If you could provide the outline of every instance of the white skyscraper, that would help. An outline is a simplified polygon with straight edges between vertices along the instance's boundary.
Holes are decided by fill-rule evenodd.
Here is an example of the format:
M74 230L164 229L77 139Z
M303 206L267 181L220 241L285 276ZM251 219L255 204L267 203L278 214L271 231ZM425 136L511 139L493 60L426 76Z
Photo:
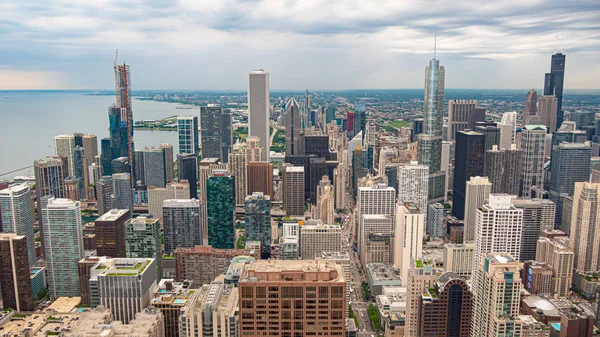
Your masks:
M248 97L248 110L249 136L255 136L260 137L261 147L264 149L262 161L269 161L270 147L270 138L269 127L270 111L269 74L262 69L258 69L253 71L249 74Z
M363 215L371 214L378 215L376 214L388 215L394 219L395 213L396 190L392 187L388 187L385 183L376 183L365 187L359 187L357 197L357 210L358 208L356 219L358 223L357 226L357 237L359 249L364 249L364 242L369 233L372 233L371 229L365 227L363 221Z
M571 233L570 247L574 253L574 268L576 272L585 274L598 273L600 270L600 231L598 227L600 223L600 183L576 182L573 202L570 233Z
M397 210L394 243L394 267L400 270L402 281L406 283L408 280L408 271L412 260L422 256L422 245L424 229L424 214L415 203L409 202L397 203Z
M417 161L413 161L409 164L403 165L397 167L398 177L398 203L410 202L414 202L420 210L425 210L426 213L428 202L428 198L429 168L424 165L419 165ZM424 220L426 222L426 214Z
M477 209L476 216L475 241L475 249L473 263L473 271L477 270L483 257L492 252L500 252L507 253L519 261L521 244L523 214L523 210L515 208L511 201L511 196L507 194L490 194L488 203ZM473 289L477 289L478 284L475 284L480 280L473 278Z
M31 196L31 193L27 184L19 184L0 191L0 201L1 227L4 232L13 232L20 236L26 236L29 264L31 267L36 261L34 233L33 224L34 226L34 207Z
M475 239L475 231L476 215L477 209L485 204L488 200L492 186L487 177L471 177L469 181L466 182L465 205L464 230L464 241L471 241Z
M74 135L62 134L54 137L55 149L55 154L58 156L62 156L67 158L67 162L68 168L66 176L74 176L74 158L75 140Z
M521 196L526 197L531 197L532 188L536 188L543 189L543 182L544 172L543 168L545 161L545 139L547 131L547 127L543 125L528 125L523 128L520 142L522 154L521 191Z
M50 299L66 296L67 297L80 296L80 291L78 271L78 263L84 256L81 211L80 202L67 199L61 199L49 198L46 205L42 208L43 227L44 226L45 257L47 262L47 273L48 291Z
M340 225L335 225L323 224L323 222L319 220L309 220L300 228L300 258L307 260L314 259L321 256L323 252L340 252L342 248L341 240L342 236L342 231Z
M517 112L507 112L502 115L502 119L500 123L497 124L500 129L500 142L499 149L507 149L507 150L511 148L511 144L514 144L516 140L516 130Z

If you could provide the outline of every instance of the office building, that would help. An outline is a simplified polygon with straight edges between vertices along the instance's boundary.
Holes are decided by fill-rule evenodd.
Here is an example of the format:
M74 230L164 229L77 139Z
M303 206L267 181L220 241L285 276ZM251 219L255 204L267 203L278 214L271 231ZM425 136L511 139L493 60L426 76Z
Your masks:
M235 202L234 198L235 188L235 184L234 177L229 174L226 170L214 170L208 179L206 185L207 196L206 203L208 226L208 244L215 248L226 249L230 249L234 248L235 240Z
M484 150L491 150L494 146L499 146L500 142L500 129L496 123L482 122L477 122L475 125L475 131L480 133L484 135Z
M125 227L126 223L131 218L131 214L128 209L112 209L95 220L95 228L96 248L98 256L105 256L115 258L122 258L126 257Z
M549 132L555 132L559 128L560 124L557 124L558 100L556 96L552 95L544 95L540 97L538 104L538 115L543 125L549 126L548 127Z
M89 257L85 257L78 261L78 275L80 288L81 304L91 306L92 304L92 295L94 298L94 306L99 305L99 301L97 289L97 282L93 288L93 295L90 291L90 287L91 269L101 261L107 260L106 257L91 256Z
M249 162L247 165L247 176L253 179L247 179L247 191L248 195L249 195L255 192L260 192L266 195L274 197L273 192L273 164L266 162Z
M393 265L394 259L394 234L392 230L387 232L377 233L369 233L365 239L364 248L360 255L362 263L365 265L373 263L379 263L387 265ZM378 225L389 228L393 227L394 223L393 219L386 215L366 215L364 217L365 224L372 226Z
M334 169L334 177L335 199L335 209L341 210L345 208L346 202L347 186L346 188L347 173L342 162Z
M452 99L448 101L448 136L447 141L454 141L456 132L467 130L475 130L475 122L484 121L485 119L485 109L483 108L477 107L477 100L456 100Z
M103 176L96 184L97 209L99 214L103 214L109 211L112 207L112 198L114 185L113 184L112 176Z
M466 280L456 273L450 271L441 275L433 287L427 288L421 296L419 305L420 317L419 332L417 336L469 337L471 332L472 298L470 287Z
M309 220L301 227L300 234L300 258L304 260L314 259L322 255L323 252L338 252L342 251L342 228L338 225L323 224L320 220Z
M271 215L270 211L271 207L271 200L269 195L265 195L260 192L256 192L251 195L247 196L245 200L245 219L246 241L260 241L262 250L261 254L261 258L267 258L270 256L271 248Z
M565 297L569 295L573 276L574 260L574 251L567 245L566 241L559 238L540 237L537 242L536 255L535 260L541 262L548 264L552 270L552 289L551 293L561 297Z
M207 180L212 174L214 170L226 170L226 164L219 164L219 158L205 158L200 161L199 166L199 189L200 193L199 196L201 201L203 201L202 208L202 214L203 218L202 222L203 228L204 244L208 244L208 221L207 214L208 214L206 201L207 199Z
M166 183L173 182L174 180L174 152L172 144L164 143L159 146L159 149L161 149L164 151L165 161L165 171Z
M429 168L423 165L419 165L417 161L411 161L410 164L401 165L397 167L398 195L398 203L409 202L414 202L420 210L427 210L428 198Z
M52 196L56 198L62 198L66 197L64 182L65 177L67 177L66 160L60 157L55 156L53 157L47 157L34 161L34 172L35 178L37 207L42 250L45 250L44 246L43 217L39 216L42 212L42 203L38 202L45 196Z
M199 125L197 116L178 116L177 119L178 143L179 145L179 154L191 154L197 156L199 155L199 151L200 145L198 134Z
M323 223L328 224L334 224L335 205L334 196L334 190L328 177L327 176L323 176L317 187L317 203L314 208L313 219L320 219Z
M111 197L111 208L122 209L129 210L130 214L133 214L133 206L134 202L133 195L133 189L131 188L131 184L130 173L117 173L112 175L112 179L113 187Z
M418 258L420 259L414 259L410 262L410 266L408 272L408 280L404 281L406 284L406 317L404 331L404 336L419 336L420 320L421 314L419 309L419 305L421 301L421 296L425 290L432 288L439 279L440 275L443 275L444 270L435 266L431 260Z
M144 162L145 164L144 155L144 151L142 150L137 150L135 151L134 152L134 163L133 172L135 180L136 186L139 186L145 189L146 188L145 173Z
M304 154L300 152L302 147L300 143L301 139L300 138L301 125L300 114L300 107L297 101L293 97L286 103L285 122L286 152L286 155L297 155Z
M283 260L298 260L300 247L299 248L300 228L300 224L304 224L304 218L303 217L299 218L284 218L283 222L282 235L279 239L280 250L279 251L279 258Z
M517 113L513 111L504 113L501 120L497 125L500 129L500 136L499 149L510 149L512 144L516 144L516 131L517 117Z
M439 61L434 58L429 63L425 70L424 111L424 115L423 132L419 135L418 142L418 162L423 165L429 167L429 197L430 201L438 201L442 200L445 194L445 175L442 171L441 164L442 136L442 120L444 101L444 94L445 72L444 67L439 66Z
M556 128L561 125L564 119L562 107L563 89L566 55L562 53L556 53L552 55L551 68L550 73L545 73L545 78L543 95L552 95L556 96L557 102L557 115L555 127Z
M180 337L180 313L190 298L198 290L194 289L190 289L190 282L176 282L172 279L162 279L153 291L153 296L151 299L151 307L152 307L161 311L165 329L165 337Z
M166 164L167 158L165 154L165 150L161 148L147 147L144 150L144 173L146 185L149 187L152 186L160 188L164 188L166 186L167 180Z
M482 177L476 176L470 178L466 185L464 220L464 240L471 241L475 239L475 229L477 214L477 210L487 202L492 188L492 185L487 177Z
M307 332L314 331L320 331L323 336L344 336L346 328L346 284L342 266L334 262L316 260L302 261L262 260L247 264L239 281L240 305L240 330L254 336L259 335L267 326L273 335L284 335L283 332L290 332L290 335L303 335ZM271 312L270 316L262 316L255 313L257 306ZM271 298L273 290L279 298L265 305L261 303L265 298ZM319 307L309 299L319 297ZM292 315L288 308L294 308L297 313Z
M44 228L43 232L45 245L45 256L47 263L48 291L49 298L79 296L80 290L78 276L78 263L84 256L83 246L82 227L81 209L80 202L67 199L59 199L52 197L44 201L41 214Z
M34 311L34 306L30 278L28 254L28 244L26 236L12 233L0 233L0 289L2 296L3 308L12 308L18 312L25 311Z
M221 118L222 154L222 163L229 163L229 157L232 152L233 146L233 132L232 128L233 122L232 114L230 109L224 109Z
M127 258L152 258L156 260L157 275L157 279L162 278L162 258L163 254L161 232L160 224L158 219L150 219L141 216L133 219L129 219L125 225L126 235L125 233L126 249Z
M523 125L529 125L530 123L531 117L536 116L537 114L537 93L535 89L530 89L526 95L526 99L525 108L522 117Z
M180 184L184 179L188 182L190 194L189 198L194 199L198 199L198 189L197 185L198 181L198 167L197 156L193 154L184 154L177 154L178 176Z
M269 161L270 145L269 118L270 114L269 79L269 74L260 69L252 71L249 75L248 90L248 118L249 130L248 136L260 137L260 146L264 151L260 160Z
M246 162L262 161L264 154L265 150L262 146L260 137L251 136L246 138Z
M397 204L397 209L394 240L394 267L400 271L402 280L407 281L411 261L422 256L424 228L424 212L420 210L415 203L407 202Z
M75 139L73 135L63 134L54 137L55 151L55 155L58 156L65 157L67 164L67 176L75 176L75 166L74 159Z
M491 193L504 193L512 195L519 195L520 178L522 167L522 150L517 149L515 144L511 144L510 148L499 150L498 147L494 147L490 150L487 150L485 154L484 176L487 177L492 185Z
M236 181L235 188L235 202L236 206L240 206L244 204L244 200L248 194L247 191L247 173L246 150L242 149L237 151L230 154L228 166L228 170L234 177Z
M201 139L202 154L202 158L217 158L222 162L222 131L221 127L222 123L222 108L218 106L204 106L200 108L200 121L201 131L200 135Z
M219 275L226 273L233 258L240 256L250 256L256 259L260 258L260 251L237 249L219 249L208 246L197 246L192 248L179 248L174 251L175 273L175 280L181 282L187 280L191 281L195 288L199 288L204 284L208 284Z
M111 311L112 317L117 320L127 324L134 319L136 314L149 306L153 291L156 287L157 278L156 271L155 260L147 258L122 258L118 259L108 259L100 262L91 268L90 272L92 276L91 279L96 279L100 304Z
M571 143L584 143L589 140L586 131L578 130L576 122L570 121L564 121L558 130L552 133L552 145L549 150L547 147L546 151L550 150L550 154L554 147L564 142Z
M472 241L462 244L450 243L444 244L444 266L447 271L451 271L461 276L471 276L472 272L472 265L475 245Z
M98 149L97 136L92 134L85 134L82 138L82 146L84 150L84 154L87 161L88 165L91 165L91 163L95 162L95 158L98 154Z
M433 238L442 238L446 236L446 228L444 222L446 210L443 204L439 203L434 203L427 206L426 229L426 233L430 234Z
M521 138L522 162L520 196L527 197L532 197L532 194L535 189L543 189L544 166L545 138L547 130L546 126L542 125L528 125L523 127Z
M563 143L553 147L550 165L550 174L549 199L553 201L556 205L556 211L555 224L561 225L562 217L563 199L573 195L575 184L577 182L587 182L590 178L590 162L592 149L585 144L577 143Z
M305 173L304 167L299 167L290 166L283 168L283 206L287 216L304 216L305 191L304 187Z
M483 134L477 132L467 131L456 132L456 145L453 184L453 202L452 215L460 219L464 219L465 213L466 189L466 183L473 177L482 176L484 167L484 157L485 153L484 149L485 143L485 139Z
M111 170L112 174L121 173L129 173L131 169L131 166L129 162L127 157L120 157L113 159L111 162Z
M80 195L81 199L85 199L85 189L89 184L89 178L87 172L87 159L85 158L84 151L83 147L77 145L73 151L74 159L74 167L73 169L74 173L74 177L77 181L77 187L79 196Z
M518 261L520 256L523 222L523 210L515 208L511 201L511 196L504 194L490 194L488 203L477 209L475 235L475 249L473 263L473 271L478 270L482 261L487 254L495 252L504 252L509 254L514 259ZM480 278L473 278L473 288L478 289Z
M522 322L515 316L519 315L521 283L519 262L508 253L493 253L484 255L473 272L478 280L478 286L472 288L475 295L474 300L471 336L499 337L504 336L521 336Z
M536 252L536 244L541 231L548 231L554 229L554 223L556 207L554 203L547 199L513 199L512 202L515 208L523 210L523 220L521 242L520 261L534 260Z
M113 105L108 108L109 126L109 138L105 138L101 140L101 159L103 170L105 175L112 175L111 160L121 157L125 157L129 159L128 150L128 131L127 124L126 109Z
M363 102L355 102L354 105L353 131L355 136L361 131L361 141L366 134L366 123L367 125L366 116L366 104Z
M30 190L27 184L23 183L24 184L14 185L0 191L0 231L7 232L12 232L20 236L24 236L26 239L28 265L33 266L37 259L35 250L34 229L34 207Z
M396 192L394 188L390 187L383 183L374 183L369 186L361 187L358 188L357 202L356 223L357 221L356 233L357 245L359 250L364 249L364 242L369 233L388 233L392 231L379 229L375 230L367 228L364 223L364 216L369 215L388 215L390 218L395 219L396 204Z
M183 247L192 247L202 244L201 208L199 200L193 199L166 199L163 203L164 250L166 254L171 255L176 248Z
M65 188L66 198L76 201L80 200L79 199L79 181L80 180L75 177L67 177L65 180Z
M170 199L193 199L191 196L190 186L186 180L180 180L179 183L168 183L165 188L149 187L148 190L148 210L150 215L154 218L159 219L163 219L163 201Z
M554 294L552 285L553 273L551 266L545 263L537 261L530 260L524 262L523 267L522 280L523 288L533 295L542 294L550 296Z
M572 213L570 229L571 237L569 244L574 253L574 268L576 272L584 274L592 273L596 273L600 271L600 254L598 250L600 239L600 231L594 229L600 221L600 212L597 211L600 204L600 183L575 182L575 192L574 190Z

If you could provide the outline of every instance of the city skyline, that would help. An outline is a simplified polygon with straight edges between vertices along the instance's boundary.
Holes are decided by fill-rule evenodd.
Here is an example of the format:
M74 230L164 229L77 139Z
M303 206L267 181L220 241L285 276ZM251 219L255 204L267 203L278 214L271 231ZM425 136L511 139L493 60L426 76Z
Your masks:
M378 3L314 2L283 5L269 1L241 2L232 0L228 2L204 3L182 2L165 4L157 2L133 3L82 3L66 6L66 3L26 5L11 0L2 4L0 17L9 31L19 32L1 37L5 52L0 57L0 76L7 79L0 89L94 89L111 88L113 80L105 68L114 58L114 49L120 49L120 59L134 66L136 89L157 89L242 90L246 85L245 74L258 67L272 73L271 86L273 90L289 89L300 90L318 85L319 90L412 88L421 88L422 64L433 55L433 36L437 32L437 54L447 68L452 69L447 78L447 88L539 88L548 67L548 56L563 49L569 59L565 79L565 88L599 88L594 75L600 69L596 61L600 52L600 43L597 37L600 28L594 21L600 11L600 7L593 1L580 1L576 4L541 0L504 4L480 4L475 1L456 3L441 1L431 8L415 1ZM282 19L294 11L294 20ZM450 13L461 12L461 18L451 17ZM286 52L292 47L299 52L292 55ZM289 71L292 64L301 71Z

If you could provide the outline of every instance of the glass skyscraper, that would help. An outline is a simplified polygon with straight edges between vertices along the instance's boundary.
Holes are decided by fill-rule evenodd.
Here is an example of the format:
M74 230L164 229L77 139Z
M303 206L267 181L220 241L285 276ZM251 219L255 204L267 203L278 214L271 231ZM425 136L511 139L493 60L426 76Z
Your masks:
M563 86L566 57L566 55L561 53L555 53L552 57L551 65L551 69L550 73L545 73L544 91L543 95L555 95L558 99L556 124L555 128L558 129L562 123L564 116L562 109Z
M246 241L261 241L261 258L270 258L271 232L270 198L271 197L260 192L256 192L251 195L246 197L245 201Z
M214 170L206 182L207 200L208 238L208 244L214 248L227 249L233 249L235 242L235 228L234 224L235 208L235 187L234 177L229 174L227 170Z
M199 155L198 123L198 116L179 116L177 119L179 150L179 154L190 154Z
M0 213L3 215L0 218L0 229L4 232L13 232L20 236L26 236L27 251L29 266L34 266L36 259L34 233L34 211L31 193L27 184L19 184L0 191Z
M221 128L222 120L222 107L201 107L200 112L202 158L219 158L219 161L222 161L222 132Z

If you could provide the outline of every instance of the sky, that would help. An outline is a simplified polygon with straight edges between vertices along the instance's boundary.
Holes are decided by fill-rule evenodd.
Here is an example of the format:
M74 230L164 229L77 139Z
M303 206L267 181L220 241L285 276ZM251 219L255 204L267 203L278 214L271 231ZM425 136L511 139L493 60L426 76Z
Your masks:
M437 33L437 57L446 69L446 88L526 89L543 87L544 72L549 72L551 55L557 50L566 53L565 89L600 89L600 0L586 0L297 0L1 0L0 5L0 90L25 89L109 89L114 87L113 68L115 49L119 49L118 62L130 63L133 89L246 90L248 73L253 69L263 69L270 73L270 90L322 90L423 88L424 68L433 56L434 37Z

